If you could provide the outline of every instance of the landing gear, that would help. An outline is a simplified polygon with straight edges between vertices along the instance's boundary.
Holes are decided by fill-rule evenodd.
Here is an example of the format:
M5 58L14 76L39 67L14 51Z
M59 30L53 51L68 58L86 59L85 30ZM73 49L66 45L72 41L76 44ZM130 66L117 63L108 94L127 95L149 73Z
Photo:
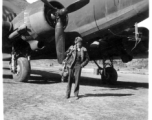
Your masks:
M30 69L30 64L27 58L23 57L19 57L16 62L15 68L16 68L15 72L13 72L13 79L17 82L28 82L28 79L30 75L31 67Z
M30 75L31 70L30 61L30 57L28 56L24 56L22 55L21 57L21 54L17 54L14 49L14 47L12 47L12 52L10 65L11 65L10 67L14 81L19 82L28 82L28 79Z
M112 67L108 67L104 69L106 70L104 71L106 72L102 71L101 80L102 78L102 83L107 84L105 83L109 84L113 84L112 85L116 83L117 81L118 76L116 70Z
M114 60L110 59L110 63L106 63L106 61L107 60L103 59L103 68L99 66L97 62L95 61L94 60L95 63L98 67L99 72L101 76L101 80L103 84L108 84L112 85L116 83L117 82L118 74L117 76L117 72L114 68L113 65L113 61Z

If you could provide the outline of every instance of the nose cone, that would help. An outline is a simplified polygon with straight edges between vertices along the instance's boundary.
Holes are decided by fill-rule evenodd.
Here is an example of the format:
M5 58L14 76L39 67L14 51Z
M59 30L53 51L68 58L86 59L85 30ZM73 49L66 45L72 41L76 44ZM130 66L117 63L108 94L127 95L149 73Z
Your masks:
M67 9L63 8L64 9L59 10L59 15L62 16L67 14Z

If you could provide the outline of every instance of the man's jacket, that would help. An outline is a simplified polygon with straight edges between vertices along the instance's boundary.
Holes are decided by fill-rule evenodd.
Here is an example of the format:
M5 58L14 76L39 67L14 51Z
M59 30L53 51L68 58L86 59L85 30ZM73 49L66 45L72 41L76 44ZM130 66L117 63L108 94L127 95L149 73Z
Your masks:
M67 67L72 68L74 65L76 58L76 47L74 46L70 46L70 47L66 52L67 55L68 53L67 66ZM86 48L85 47L81 47L80 49L81 53L81 67L83 67L87 65L89 61L89 56Z

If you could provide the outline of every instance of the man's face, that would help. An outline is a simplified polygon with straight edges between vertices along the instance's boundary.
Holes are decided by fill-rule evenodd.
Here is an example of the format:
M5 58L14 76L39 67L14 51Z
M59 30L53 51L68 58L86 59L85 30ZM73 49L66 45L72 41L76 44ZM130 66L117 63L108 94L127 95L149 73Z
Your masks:
M82 46L82 42L79 42L76 44L78 48L81 48Z

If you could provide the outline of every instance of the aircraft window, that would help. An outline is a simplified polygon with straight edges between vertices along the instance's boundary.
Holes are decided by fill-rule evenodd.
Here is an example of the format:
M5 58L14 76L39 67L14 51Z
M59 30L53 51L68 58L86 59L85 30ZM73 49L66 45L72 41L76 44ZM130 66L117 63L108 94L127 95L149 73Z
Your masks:
M117 7L119 3L119 0L106 0L107 10L107 14L109 14L113 13L117 11Z
M121 6L121 9L128 7L128 6L132 5L132 0L121 0L121 4L120 2Z

